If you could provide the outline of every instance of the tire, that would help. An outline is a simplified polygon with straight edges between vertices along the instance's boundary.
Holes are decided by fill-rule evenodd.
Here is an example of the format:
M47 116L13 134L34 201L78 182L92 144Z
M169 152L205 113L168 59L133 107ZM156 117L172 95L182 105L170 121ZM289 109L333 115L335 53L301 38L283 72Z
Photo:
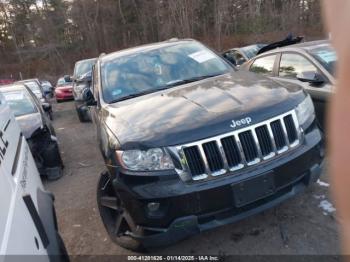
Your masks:
M79 107L76 107L77 114L80 122L84 123L88 122L92 122L91 121L89 117L87 112L83 110Z
M76 108L77 116L78 114L79 121L83 123L83 122L87 122L82 111L81 112L80 108Z
M145 252L146 250L138 240L136 240L127 234L127 232L132 232L138 234L142 233L130 215L124 207L121 201L115 193L112 183L112 179L108 172L105 172L101 174L98 184L97 191L97 201L98 207L102 221L108 234L113 242L122 247L129 250L140 252Z

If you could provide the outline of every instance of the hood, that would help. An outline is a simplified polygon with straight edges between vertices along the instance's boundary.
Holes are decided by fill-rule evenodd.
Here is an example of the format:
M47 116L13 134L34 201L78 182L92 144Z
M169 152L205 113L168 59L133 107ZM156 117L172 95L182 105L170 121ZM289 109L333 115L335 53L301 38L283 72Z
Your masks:
M249 72L236 72L177 87L140 97L124 101L103 107L103 117L107 126L115 135L123 149L177 145L194 141L229 132L235 130L231 126L233 120L237 121L248 117L252 120L250 124L254 124L291 110L305 98L305 93L300 86L278 82Z
M30 138L35 131L39 128L43 126L41 115L40 113L34 113L32 114L15 117L20 126L22 132L26 139Z

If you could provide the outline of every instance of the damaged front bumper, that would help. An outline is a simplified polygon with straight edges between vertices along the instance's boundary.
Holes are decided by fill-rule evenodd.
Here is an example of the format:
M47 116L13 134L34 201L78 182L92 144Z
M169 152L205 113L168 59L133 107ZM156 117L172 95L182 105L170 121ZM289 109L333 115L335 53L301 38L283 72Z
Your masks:
M317 128L305 133L305 139L303 144L295 150L258 168L218 179L205 183L184 184L180 181L173 179L167 179L127 186L116 179L113 182L113 186L130 214L138 226L137 232L127 232L130 236L139 241L147 248L166 246L201 232L223 225L230 224L273 207L298 194L316 181L321 174L324 155L324 148L322 135ZM262 182L274 180L274 186L272 192L267 187L264 194L250 197L250 192L256 192L257 187L262 188ZM159 202L158 213L151 212L148 208L148 203ZM240 198L252 199L240 204ZM242 187L243 186L244 197L239 193Z
M63 164L60 153L56 136L53 135L48 128L40 128L27 140L38 169L41 176L46 176L50 180L55 180L59 178L63 175Z
M271 196L256 202L249 207L248 205L243 212L237 212L236 208L222 210L213 213L200 216L192 215L175 219L168 228L160 228L142 227L141 231L147 234L139 235L129 233L130 236L139 241L147 248L154 248L163 246L167 246L189 237L205 231L211 229L224 225L230 224L274 207L288 199L292 198L306 189L308 185L314 182L319 178L321 171L320 165L316 164L305 174L301 176L298 180Z

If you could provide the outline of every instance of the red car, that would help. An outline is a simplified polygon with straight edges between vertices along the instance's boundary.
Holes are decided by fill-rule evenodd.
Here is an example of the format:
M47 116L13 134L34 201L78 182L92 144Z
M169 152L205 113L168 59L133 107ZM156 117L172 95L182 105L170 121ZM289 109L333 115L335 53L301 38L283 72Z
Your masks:
M14 83L15 80L11 79L0 79L0 85L6 85Z
M58 81L55 89L55 93L56 101L59 102L63 101L70 100L74 99L73 94L73 83L70 77L61 77Z

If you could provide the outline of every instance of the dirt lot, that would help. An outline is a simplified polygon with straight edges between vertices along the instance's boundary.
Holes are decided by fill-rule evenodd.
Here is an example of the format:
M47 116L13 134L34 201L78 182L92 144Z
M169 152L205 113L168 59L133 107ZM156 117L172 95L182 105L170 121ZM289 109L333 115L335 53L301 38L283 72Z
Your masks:
M215 229L194 237L167 248L163 248L154 252L158 254L213 254L217 255L232 254L339 254L339 237L337 233L335 214L330 198L327 178L324 173L320 182L312 187L306 192L276 208L234 224ZM55 105L54 125L60 144L65 166L64 177L54 182L47 182L46 186L56 195L56 208L60 230L70 255L131 254L132 253L113 244L107 236L99 216L96 203L96 186L100 172L105 168L96 144L94 126L89 123L80 123L74 109L73 101Z

